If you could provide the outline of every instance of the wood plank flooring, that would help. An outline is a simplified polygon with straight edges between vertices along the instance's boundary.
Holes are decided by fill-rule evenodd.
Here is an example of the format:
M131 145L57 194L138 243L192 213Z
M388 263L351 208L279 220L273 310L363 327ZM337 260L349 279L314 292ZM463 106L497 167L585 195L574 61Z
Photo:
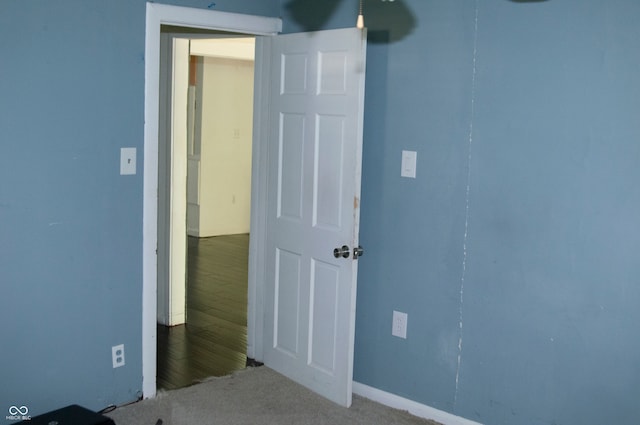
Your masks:
M173 389L188 386L208 377L225 375L245 367L247 362L247 281L249 234L234 235L200 238L189 237L188 245L187 284L187 324L171 327L158 325L157 342L157 385L159 389Z

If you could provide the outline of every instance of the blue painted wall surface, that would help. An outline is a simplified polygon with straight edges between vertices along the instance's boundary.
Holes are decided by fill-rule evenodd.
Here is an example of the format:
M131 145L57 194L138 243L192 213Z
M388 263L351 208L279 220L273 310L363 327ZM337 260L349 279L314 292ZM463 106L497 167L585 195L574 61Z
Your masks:
M640 415L640 339L636 338L640 315L639 245L640 175L640 3L634 0L552 0L537 2L498 0L457 1L411 0L385 2L370 0L364 3L369 36L364 145L361 240L367 255L360 260L354 380L482 423L511 425L635 423ZM356 1L342 4L321 26L328 29L354 25ZM402 149L418 151L417 179L399 177ZM409 313L407 340L390 336L393 309ZM319 23L285 15L285 30L297 31Z
M638 260L640 194L635 183L640 180L640 25L640 4L634 0L549 0L544 2L399 0L388 2L366 1L369 32L361 239L367 251L360 264L355 380L487 424L571 424L634 423L640 415L640 340L635 337L640 322ZM0 312L0 413L13 404L27 404L34 414L75 402L94 409L135 399L141 387L142 150L144 89L144 1L120 0L105 2L78 0L41 1L5 0L0 2L0 278L3 307ZM306 13L287 0L192 1L173 4L285 18L285 31L352 26L356 18L356 1L342 0L328 16L312 13L319 2L308 0ZM138 176L118 176L119 148L138 147ZM417 179L399 178L401 149L418 150ZM409 313L408 340L390 336L393 309ZM127 347L126 367L112 370L110 347L123 342Z
M471 176L467 272L463 308L464 328L458 411L465 416L501 424L574 424L635 423L640 413L640 340L636 337L640 314L640 275L636 272L640 256L640 226L636 216L640 205L640 85L640 50L636 47L640 36L640 4L635 1L550 1L542 3L479 2L477 63L473 144L471 148Z
M145 1L121 0L99 1L76 0L44 1L2 0L0 6L0 279L2 307L0 311L0 423L4 423L10 405L26 405L34 415L75 402L96 410L112 403L119 404L137 399L142 386L141 346L142 244L142 159L143 136ZM222 0L172 2L181 5L277 17L278 1ZM120 147L138 148L138 175L119 176ZM111 345L125 344L126 366L112 370Z

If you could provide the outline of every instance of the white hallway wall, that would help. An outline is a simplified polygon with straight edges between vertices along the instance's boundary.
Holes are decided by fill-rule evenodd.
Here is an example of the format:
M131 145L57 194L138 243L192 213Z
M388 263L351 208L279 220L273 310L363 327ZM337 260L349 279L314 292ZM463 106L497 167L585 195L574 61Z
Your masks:
M197 220L197 226L191 225L190 228L197 228L196 236L204 237L228 234L248 233L250 220L251 164L254 61L249 60L219 57L204 57L201 62L203 66L198 76L202 95L200 99L200 139L195 141L199 146L200 162L198 192L198 214L190 214L189 221Z

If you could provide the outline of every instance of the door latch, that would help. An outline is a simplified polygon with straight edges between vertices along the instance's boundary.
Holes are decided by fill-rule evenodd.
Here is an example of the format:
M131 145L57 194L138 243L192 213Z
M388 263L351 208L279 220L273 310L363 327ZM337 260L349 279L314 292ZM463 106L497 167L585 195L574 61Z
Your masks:
M350 250L348 246L344 245L340 248L335 248L333 252L335 258L341 258L339 257L348 258L350 255Z

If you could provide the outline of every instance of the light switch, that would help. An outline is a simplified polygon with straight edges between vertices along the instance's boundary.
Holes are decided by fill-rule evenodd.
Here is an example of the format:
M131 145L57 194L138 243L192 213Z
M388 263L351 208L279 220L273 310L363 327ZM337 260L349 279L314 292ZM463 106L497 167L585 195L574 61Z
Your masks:
M120 175L136 175L136 148L129 147L127 148L121 148L120 169Z
M413 151L404 151L403 149L402 153L401 176L411 178L416 178L417 152Z

